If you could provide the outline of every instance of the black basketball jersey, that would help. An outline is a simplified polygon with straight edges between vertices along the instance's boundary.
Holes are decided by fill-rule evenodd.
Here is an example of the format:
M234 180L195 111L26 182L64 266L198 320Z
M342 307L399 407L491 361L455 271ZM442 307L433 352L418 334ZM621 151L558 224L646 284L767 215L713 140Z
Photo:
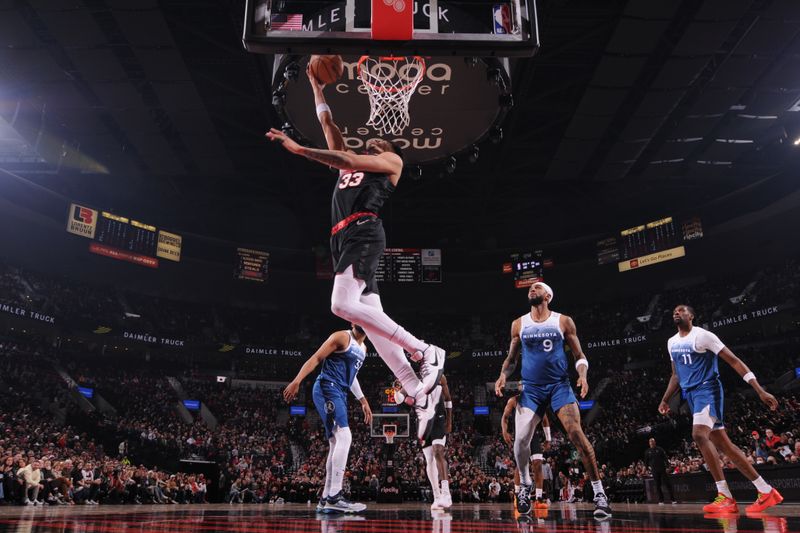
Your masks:
M341 170L332 197L332 226L336 224L354 213L367 212L378 214L384 202L395 189L390 180L388 175L355 170Z

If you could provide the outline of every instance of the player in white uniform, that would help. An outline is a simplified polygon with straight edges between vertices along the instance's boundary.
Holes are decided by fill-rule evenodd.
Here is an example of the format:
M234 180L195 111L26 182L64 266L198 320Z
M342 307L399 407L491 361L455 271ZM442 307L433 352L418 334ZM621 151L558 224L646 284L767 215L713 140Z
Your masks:
M673 312L673 320L679 331L667 343L672 369L671 377L658 409L664 416L670 412L668 401L681 387L693 415L693 426L692 435L717 486L718 495L714 501L703 508L706 513L725 513L738 512L738 507L726 482L719 460L719 450L733 461L739 471L752 481L758 491L758 500L746 508L747 512L760 512L781 502L783 497L760 476L741 451L729 438L723 424L723 389L719 378L718 358L722 358L755 390L761 400L773 411L777 409L778 403L775 397L763 389L752 372L715 334L693 324L695 314L693 308L687 305L678 305Z

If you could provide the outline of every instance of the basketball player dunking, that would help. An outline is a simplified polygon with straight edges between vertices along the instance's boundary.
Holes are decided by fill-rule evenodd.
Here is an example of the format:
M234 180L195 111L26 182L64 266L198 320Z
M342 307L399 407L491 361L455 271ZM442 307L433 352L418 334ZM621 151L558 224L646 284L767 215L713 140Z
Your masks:
M548 504L546 500L543 496L543 488L544 480L542 468L542 464L544 459L543 452L549 450L551 438L551 433L549 421L546 414L542 418L542 428L545 438L544 446L536 433L532 438L531 445L531 456L533 463L533 474L535 486L535 501L533 507L535 511L544 511L548 510ZM501 418L501 428L503 439L508 445L513 447L514 438L509 429L509 420L516 411L519 404L519 394L516 394L508 399ZM514 478L515 494L519 492L521 482L518 469L515 469Z
M773 411L777 409L778 403L775 397L763 389L752 372L715 334L693 324L695 314L693 308L687 305L678 305L673 312L673 320L679 331L668 340L668 350L671 359L672 375L657 411L666 416L670 410L668 402L680 387L683 391L693 415L692 435L716 484L718 495L713 502L704 506L703 511L709 513L738 513L738 506L728 486L721 467L718 452L724 453L735 465L738 470L753 483L759 493L756 502L746 508L746 512L758 513L783 501L783 497L761 477L737 446L730 441L723 423L723 391L718 369L718 359L722 358L753 388L761 401Z
M353 323L351 330L334 332L303 365L294 380L287 385L283 392L284 401L290 402L297 396L301 382L321 363L322 369L314 384L313 391L313 400L324 426L329 445L329 450L326 463L326 476L322 497L317 507L317 512L339 512L350 513L363 511L366 507L363 503L349 502L345 497L342 489L343 479L353 435L349 428L347 404L347 390L349 389L361 404L366 423L371 424L372 415L370 407L362 392L356 375L363 364L366 354L364 342L366 335L363 329Z
M588 361L582 351L573 320L569 317L549 310L549 305L554 295L553 290L544 283L538 282L531 286L528 293L530 312L512 322L510 349L494 388L497 396L502 396L506 381L512 375L520 360L522 385L515 417L515 430L514 451L521 482L520 490L517 494L517 509L522 514L528 514L531 508L530 491L532 483L529 468L531 451L530 444L535 429L549 405L560 421L569 439L576 447L591 481L595 505L593 513L596 518L606 518L611 516L611 510L601 482L593 448L582 430L578 405L569 381L565 348L566 341L574 357L582 399L588 394L589 386L586 378Z
M432 418L441 397L439 382L445 363L445 350L421 341L392 320L382 309L375 275L379 260L385 249L385 233L378 213L386 200L395 189L403 169L402 151L397 145L381 139L371 139L366 143L367 154L356 154L346 150L342 133L332 118L330 107L326 104L322 85L306 70L314 93L317 112L329 149L325 150L302 147L279 130L272 129L266 135L270 140L279 142L288 151L319 163L339 169L339 177L333 191L332 210L331 248L336 272L331 299L332 312L343 319L362 326L381 357L413 398L418 417L423 421ZM421 363L422 381L418 378L405 355L403 349L410 353L412 359Z

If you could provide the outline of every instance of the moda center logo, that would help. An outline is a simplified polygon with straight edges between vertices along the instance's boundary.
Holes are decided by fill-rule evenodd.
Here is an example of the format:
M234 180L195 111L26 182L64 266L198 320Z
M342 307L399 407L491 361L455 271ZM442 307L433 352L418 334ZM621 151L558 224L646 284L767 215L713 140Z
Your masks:
M71 204L67 225L67 231L74 234L93 239L95 234L98 212L90 208L76 204Z
M409 102L410 125L399 135L391 135L384 137L398 143L404 150L407 164L427 163L443 159L468 147L482 139L495 124L501 113L500 99L501 88L486 77L488 65L481 60L471 65L462 58L433 58L427 58L423 78ZM359 57L345 56L343 78L325 88L325 96L344 138L346 148L358 152L363 151L368 140L381 137L374 129L366 124L369 119L370 107L369 97L358 73ZM305 75L286 85L286 103L282 110L287 121L294 126L300 135L322 148L327 145L316 115L313 95ZM403 62L380 61L370 67L372 75L383 77L397 77L402 81L415 79L420 73L417 66ZM284 57L277 76L283 79L281 72L292 58ZM305 69L309 57L299 60L301 72Z

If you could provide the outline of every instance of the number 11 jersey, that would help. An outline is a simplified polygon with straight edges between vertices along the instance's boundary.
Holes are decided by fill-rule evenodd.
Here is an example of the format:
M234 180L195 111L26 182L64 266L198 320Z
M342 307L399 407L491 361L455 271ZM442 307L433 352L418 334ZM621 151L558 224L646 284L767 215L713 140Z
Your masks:
M669 339L667 343L669 354L675 366L681 388L686 391L713 380L719 380L718 361L718 354L725 346L715 334L700 327L694 325L686 336L680 336L680 332Z
M560 324L561 313L551 312L550 316L542 322L535 322L529 313L522 316L520 334L521 346L521 376L523 383L537 385L552 384L568 380L567 357L564 348L564 336Z

